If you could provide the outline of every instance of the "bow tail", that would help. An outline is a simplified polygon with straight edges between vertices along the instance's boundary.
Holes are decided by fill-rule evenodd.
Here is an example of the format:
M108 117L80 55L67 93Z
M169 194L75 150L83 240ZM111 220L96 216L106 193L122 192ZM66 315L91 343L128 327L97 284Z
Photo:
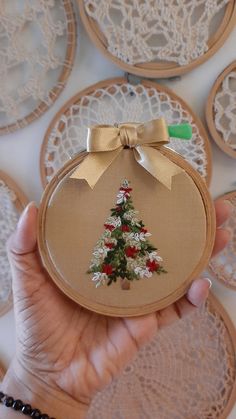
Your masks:
M114 151L93 153L93 152L89 153L88 155L82 162L75 170L70 177L74 179L82 179L86 180L92 190L99 179L116 158L121 151L122 151L123 147L120 147Z
M171 161L156 149L152 147L144 146L137 146L134 150L135 160L153 176L170 190L172 185L172 177L183 172L183 170Z

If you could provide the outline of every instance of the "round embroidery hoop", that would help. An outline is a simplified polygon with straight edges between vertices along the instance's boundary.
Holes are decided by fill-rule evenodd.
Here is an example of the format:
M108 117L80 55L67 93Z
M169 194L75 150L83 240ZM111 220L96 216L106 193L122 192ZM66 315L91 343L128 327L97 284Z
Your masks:
M26 126L44 113L55 101L64 88L72 68L76 46L76 23L71 0L60 0L56 2L48 2L44 0L30 5L23 2L16 3L15 15L6 3L0 17L3 21L1 36L3 46L2 55L5 59L1 59L0 68L1 72L0 89L0 109L1 113L0 126L0 135L9 133Z
M206 120L212 137L223 152L236 159L236 130L235 123L236 97L236 61L234 61L220 74L213 86L207 101L206 112Z
M4 277L6 287L10 289L10 283L11 279L10 268L5 250L5 242L8 237L14 229L18 220L19 215L27 204L28 200L20 189L11 178L1 171L0 172L0 206L1 204L1 188L4 188L4 200L8 194L9 195L9 200L6 204L10 206L5 210L9 212L6 213L11 224L6 227L7 231L1 229L2 233L0 231L0 247L2 247L1 251L0 262L0 268L2 268L2 277L0 278L1 284L1 289L3 289L4 285L2 282ZM12 308L12 295L7 292L8 296L7 294L2 301L0 297L0 316L4 315L8 311ZM13 197L10 197L11 193ZM3 238L1 234L4 234Z
M215 219L213 206L207 189L205 183L197 172L182 158L168 148L162 149L162 153L168 158L181 167L192 179L197 188L204 206L204 210L206 218L206 230L204 234L205 240L200 252L198 261L191 268L191 275L181 280L181 284L172 284L173 289L161 298L157 299L157 293L153 299L153 289L150 299L150 289L149 292L149 303L141 305L136 300L140 300L140 292L136 292L135 304L133 303L129 306L124 305L123 298L119 304L116 298L116 304L105 301L103 296L103 301L98 301L94 295L95 289L93 283L91 288L81 280L79 287L83 287L82 293L73 286L75 280L78 287L78 275L77 268L73 267L73 281L68 272L68 268L71 264L67 264L68 258L72 256L67 253L61 266L61 251L55 247L55 237L53 231L58 231L58 224L62 219L60 214L60 221L56 218L57 209L50 220L49 225L53 218L53 230L48 229L48 212L51 213L53 207L53 212L58 206L62 208L62 202L58 203L58 192L54 193L59 188L60 200L62 195L60 193L63 188L63 181L66 186L68 177L84 158L87 154L82 152L72 160L66 163L52 179L46 187L39 211L38 224L38 247L44 266L52 279L61 290L65 294L77 303L86 308L101 314L112 316L134 316L143 315L149 313L167 306L185 294L191 281L201 273L207 264L211 255L214 242L215 230ZM70 235L70 239L60 236L61 239L60 244L64 240L68 243L67 247L69 252L73 249L78 249L77 244L73 241L73 246L69 245L68 240L72 240ZM70 214L69 218L65 218L75 223L79 221L74 219L74 215ZM68 203L67 199L63 191L63 199ZM65 230L71 233L71 225ZM56 266L55 260L59 261L60 266ZM83 219L83 225L89 221ZM142 176L150 176L144 172ZM56 204L54 208L54 200L56 196ZM123 159L124 165L128 161ZM72 196L75 197L75 189ZM73 204L76 209L75 200ZM78 215L78 211L76 211L76 218ZM109 176L113 183L113 178ZM87 268L82 271L86 272Z
M209 186L212 169L210 144L205 129L200 120L183 100L167 88L150 81L143 81L137 85L130 84L123 78L116 78L102 81L83 90L69 100L59 111L53 119L45 135L41 149L40 166L42 183L44 187L53 176L73 155L86 149L86 131L88 126L99 124L111 124L125 122L129 120L133 122L142 122L164 116L169 124L175 124L186 122L192 124L193 138L184 144L174 139L171 139L170 147L186 158L203 177Z
M173 33L169 37L169 43L164 44L166 48L161 49L159 55L159 61L154 61L148 62L148 58L155 56L152 50L157 41L157 36L156 31L163 41L167 40L168 34L163 33L168 23L168 19L164 13L162 17L166 21L161 20L162 29L156 28L147 42L148 35L148 30L154 26L154 22L159 16L158 12L153 20L153 13L147 14L152 5L142 3L142 8L140 5L140 12L143 16L138 17L137 5L131 4L127 5L126 16L124 10L125 6L121 1L119 6L116 2L108 5L104 3L103 5L95 0L78 1L81 17L85 27L92 41L102 52L107 57L124 70L131 73L146 77L170 77L186 73L204 62L208 59L221 47L233 28L236 14L236 1L222 2L222 7L225 6L224 15L220 23L215 24L216 28L215 32L208 35L205 46L201 54L187 63L181 65L173 61L179 53L175 53L181 46L188 33L179 37L179 28L186 27L186 21L189 25L189 30L191 30L191 15L187 18L183 16L183 21L179 23L177 19L181 19L181 11L176 10L176 23L169 28L170 33L174 26L176 30L175 43L172 45L170 41L173 37ZM172 62L169 63L170 57L163 62L162 58L173 47ZM128 63L134 61L132 57L139 56L139 50L143 51L142 60L139 58L140 62L133 64ZM88 10L93 13L99 5L98 20L88 15ZM138 25L139 32L137 41L137 34L131 29L135 26L136 32ZM202 24L209 25L209 29L215 17L208 22ZM200 6L207 7L206 1L200 3ZM188 4L184 3L181 8L186 10ZM194 8L194 4L189 5L191 13ZM130 17L135 7L135 17ZM197 49L203 40L199 38ZM162 7L168 10L167 2ZM120 26L126 34L119 32ZM199 35L202 35L202 31L198 27ZM182 40L176 45L178 37ZM194 27L192 32L196 33L196 27ZM196 10L194 16L199 17ZM142 44L140 48L136 48L138 44ZM119 8L119 15L115 16L118 12L117 8ZM208 16L207 10L205 10L206 16ZM123 39L129 39L125 43ZM145 17L149 15L149 20ZM100 24L97 22L100 18ZM108 40L109 35L110 43ZM210 11L210 5L208 7Z
M193 314L177 322L156 335L152 342L141 349L136 358L124 371L121 376L117 379L104 390L96 395L89 410L88 419L96 419L98 410L103 419L109 419L114 416L122 419L144 417L159 417L163 419L168 419L177 414L179 419L190 417L201 419L226 419L234 406L236 394L236 337L235 328L228 314L216 298L211 293L206 307L198 310Z
M228 200L232 203L233 207L233 211L231 216L223 226L232 232L232 239L223 251L212 259L209 264L210 271L214 274L214 278L215 277L227 287L236 290L236 261L235 263L236 255L236 191L228 193L222 196L221 199Z

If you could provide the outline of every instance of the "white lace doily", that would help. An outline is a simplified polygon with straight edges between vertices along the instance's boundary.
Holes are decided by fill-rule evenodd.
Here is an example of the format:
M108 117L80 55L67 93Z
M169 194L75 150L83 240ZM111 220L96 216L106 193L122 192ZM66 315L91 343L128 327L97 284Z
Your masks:
M87 127L97 124L112 124L130 121L135 122L142 122L164 116L169 124L176 124L189 121L193 129L193 138L189 141L182 141L171 138L170 147L184 156L195 169L208 181L211 174L211 158L207 136L200 122L194 115L183 101L171 92L154 83L148 82L135 86L120 79L115 81L108 81L92 86L71 99L55 117L47 132L41 152L41 168L43 183L46 184L63 164L75 154L86 148L86 141Z
M217 92L214 100L215 124L217 131L219 131L222 137L222 141L223 141L230 147L236 151L236 87L236 68L235 71L230 72L224 79Z
M16 0L12 1L0 0L0 76L0 134L10 132L26 125L38 117L52 105L64 87L71 70L73 61L76 41L75 24L71 0Z
M132 0L128 1L116 0L77 0L80 6L82 18L89 33L96 44L106 50L121 63L131 66L137 70L143 68L157 68L164 63L175 63L179 66L187 66L203 57L219 39L221 35L225 37L225 30L229 29L229 24L233 7L231 0L154 0ZM148 67L148 63L153 64Z
M200 419L221 419L226 418L234 403L236 395L235 379L236 373L235 330L232 324L228 330L229 319L227 315L213 299L203 308L186 318L181 320L158 334L153 341L142 349L132 364L128 366L118 379L113 382L107 389L97 395L92 403L87 419Z
M20 213L27 201L25 197L10 178L1 172L0 173L0 316L4 314L11 306L11 277L10 266L8 260L6 248L6 243L11 234L15 230L19 217Z
M226 285L236 290L236 191L222 197L223 199L228 200L233 204L233 211L230 217L226 222L223 227L232 232L232 238L227 246L215 257L211 261L209 265L215 276Z

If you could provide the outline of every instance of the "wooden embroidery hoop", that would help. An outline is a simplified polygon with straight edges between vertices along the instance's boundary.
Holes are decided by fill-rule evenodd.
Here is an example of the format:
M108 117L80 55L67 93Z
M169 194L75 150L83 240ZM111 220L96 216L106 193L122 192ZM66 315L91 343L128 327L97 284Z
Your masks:
M38 106L25 117L13 123L4 126L0 126L0 135L8 134L15 131L28 125L44 113L51 107L63 90L65 86L71 72L74 60L76 48L76 24L75 17L71 0L62 0L68 21L67 24L68 35L67 48L63 66L61 72L57 81L57 85L50 90L49 95L50 100L52 104L49 105L42 101Z
M226 143L222 137L221 133L217 131L215 123L214 101L218 90L220 87L223 81L228 74L234 70L236 71L236 61L234 61L219 75L213 86L211 90L207 101L206 110L205 115L206 113L206 119L208 127L212 137L220 148L223 151L231 157L236 158L236 151Z
M40 168L42 185L45 187L47 183L47 170L45 166L46 154L47 147L50 135L55 125L64 113L65 116L69 115L69 111L71 106L80 102L83 97L90 95L96 92L96 97L99 98L101 94L100 90L108 88L111 95L114 93L114 85L120 86L128 81L124 78L113 78L102 81L90 86L78 93L69 100L65 104L57 113L52 120L47 130L41 147L40 160ZM206 131L200 119L183 100L168 88L148 80L143 80L139 83L146 88L152 88L160 92L166 93L171 98L180 103L185 110L191 115L194 122L197 126L201 137L204 141L204 150L207 162L207 169L206 182L209 187L211 179L212 171L212 155L211 148ZM62 132L64 125L62 122L59 127Z
M0 180L1 180L5 183L8 188L14 192L16 196L16 200L14 204L18 212L21 213L26 205L28 204L28 200L25 195L22 191L12 179L2 171L0 171ZM9 300L4 304L1 306L0 304L0 317L7 313L12 307L13 304L12 295Z
M235 24L236 14L236 1L231 1L227 4L224 16L221 23L215 33L210 38L208 42L209 48L207 52L189 64L181 66L175 63L173 64L167 62L161 63L147 63L134 65L130 65L125 63L110 53L108 52L106 40L97 23L92 18L88 16L85 10L83 1L77 0L79 7L81 17L86 30L90 38L97 48L101 50L104 55L118 66L127 72L144 77L156 78L154 77L165 78L172 77L186 73L192 70L206 61L219 50L218 49L222 46L229 35Z
M123 311L118 307L105 306L100 303L91 302L89 298L80 295L73 290L58 273L51 259L47 250L47 240L44 233L45 229L46 212L53 192L61 180L82 161L87 154L86 151L78 154L75 158L65 164L57 173L46 187L39 211L37 235L38 237L38 246L43 264L50 276L63 293L76 302L86 308L101 314L112 316L123 316ZM205 209L206 215L206 225L207 227L205 247L201 259L189 278L175 292L159 301L157 306L157 302L141 307L129 307L125 315L128 317L131 316L143 315L152 312L167 306L183 296L186 292L189 286L190 282L202 272L208 263L214 243L215 233L215 217L214 208L207 188L200 175L182 158L178 154L166 148L161 152L182 168L190 175L197 186L201 195Z
M210 262L208 267L210 271L210 272L213 276L215 278L220 282L226 287L230 289L235 291L236 289L236 280L234 285L227 283L227 278L226 280L221 277L220 272L218 274L218 270L214 268L213 267L211 263L212 262ZM232 198L236 198L236 191L232 191L221 196L220 199L222 200L226 200L230 201ZM216 257L217 259L217 256Z

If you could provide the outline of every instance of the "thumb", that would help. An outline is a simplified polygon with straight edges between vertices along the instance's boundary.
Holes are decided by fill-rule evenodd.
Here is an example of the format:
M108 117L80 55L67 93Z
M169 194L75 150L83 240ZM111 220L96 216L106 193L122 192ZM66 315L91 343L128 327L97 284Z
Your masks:
M37 222L37 208L35 203L31 202L24 210L19 220L16 230L10 238L8 242L8 255L11 263L12 257L18 255L23 255L34 252L36 250L37 240L36 226Z
M39 286L39 281L32 281L32 278L35 277L42 272L42 268L37 250L37 215L38 211L35 203L31 202L24 210L21 216L16 229L10 238L7 244L8 256L11 268L13 287L13 297L19 291L32 291Z

